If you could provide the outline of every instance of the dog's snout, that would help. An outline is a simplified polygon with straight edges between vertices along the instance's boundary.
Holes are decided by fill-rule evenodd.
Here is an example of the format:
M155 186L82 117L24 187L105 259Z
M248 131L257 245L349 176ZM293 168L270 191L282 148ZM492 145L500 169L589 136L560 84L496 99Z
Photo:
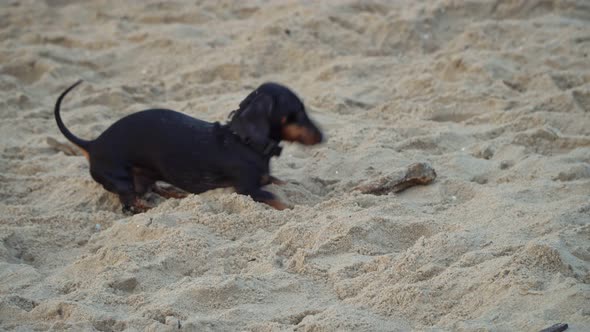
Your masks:
M320 131L318 129L315 136L316 138L316 144L323 143L325 143L326 139L324 134Z
M309 145L313 145L318 144L325 142L325 135L316 127L314 125L312 129L311 127L308 131L307 139L305 144Z
M313 145L314 144L319 144L325 142L326 137L325 136L322 132L322 130L312 121L308 119L308 120L304 125L308 132L308 135L307 135L309 139L307 144Z

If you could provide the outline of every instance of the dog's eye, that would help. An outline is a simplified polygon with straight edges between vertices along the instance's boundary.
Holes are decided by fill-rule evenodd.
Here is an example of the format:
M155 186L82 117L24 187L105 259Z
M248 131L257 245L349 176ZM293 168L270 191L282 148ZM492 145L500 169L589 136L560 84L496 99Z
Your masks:
M297 121L297 113L291 113L287 115L287 121L288 123L292 123Z

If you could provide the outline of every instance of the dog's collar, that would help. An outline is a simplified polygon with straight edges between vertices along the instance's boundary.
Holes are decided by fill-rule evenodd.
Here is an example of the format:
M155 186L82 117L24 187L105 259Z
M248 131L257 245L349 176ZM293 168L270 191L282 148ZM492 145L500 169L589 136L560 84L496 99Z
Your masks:
M266 144L261 144L257 146L254 144L250 143L249 146L256 150L260 153L265 156L269 156L271 157L280 155L282 151L282 147L280 145L279 147L279 142L273 140L269 140Z
M247 137L244 138L235 132L232 131L232 134L236 136L242 143L248 146L255 151L263 156L267 156L271 157L280 155L282 151L282 147L278 145L280 142L269 139L266 143L258 144L254 142Z

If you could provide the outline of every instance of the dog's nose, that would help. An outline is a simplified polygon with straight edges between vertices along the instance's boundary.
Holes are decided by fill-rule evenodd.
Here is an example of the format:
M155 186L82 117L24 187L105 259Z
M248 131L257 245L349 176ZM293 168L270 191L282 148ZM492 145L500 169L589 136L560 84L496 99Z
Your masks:
M326 136L319 131L316 134L316 144L323 143L327 142L326 141Z

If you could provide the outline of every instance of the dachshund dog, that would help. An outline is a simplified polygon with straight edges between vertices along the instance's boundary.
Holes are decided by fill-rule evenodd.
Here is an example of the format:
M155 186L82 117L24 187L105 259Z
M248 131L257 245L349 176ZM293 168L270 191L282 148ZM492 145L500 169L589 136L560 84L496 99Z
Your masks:
M269 162L271 157L280 155L282 148L278 145L282 140L309 145L319 144L323 139L322 131L309 119L301 100L287 87L274 83L265 83L248 95L230 115L226 124L206 122L175 111L163 109L149 109L132 114L117 121L94 140L89 141L76 137L65 127L60 116L60 107L63 97L83 81L78 81L63 92L57 100L54 113L58 128L67 139L80 148L90 164L90 175L107 190L119 196L124 212L137 213L147 211L150 207L141 197L151 189L161 196L180 198L186 196L186 192L197 194L216 188L233 187L239 194L248 195L255 201L263 202L281 211L287 207L272 194L260 188L271 183L282 184L282 181L270 175ZM157 186L155 181L162 181L185 191Z

